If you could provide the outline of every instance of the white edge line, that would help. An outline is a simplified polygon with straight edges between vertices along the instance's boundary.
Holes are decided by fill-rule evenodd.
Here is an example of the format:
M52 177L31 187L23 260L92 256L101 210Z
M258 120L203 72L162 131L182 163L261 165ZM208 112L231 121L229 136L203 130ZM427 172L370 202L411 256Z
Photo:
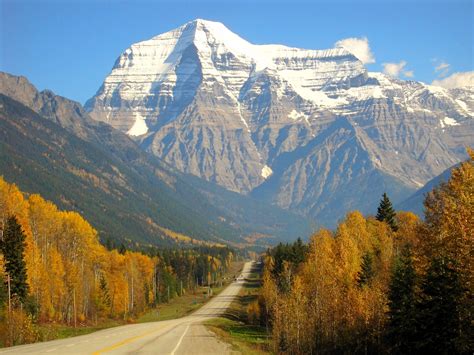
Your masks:
M175 353L179 347L182 341L190 326L190 324L188 324L185 330L179 340L176 346L173 350L170 355L175 355Z

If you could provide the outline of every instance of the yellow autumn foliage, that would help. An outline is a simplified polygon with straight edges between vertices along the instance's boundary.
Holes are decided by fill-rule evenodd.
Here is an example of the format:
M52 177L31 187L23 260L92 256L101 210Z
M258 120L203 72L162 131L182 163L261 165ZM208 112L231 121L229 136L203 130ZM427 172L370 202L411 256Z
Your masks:
M125 317L130 314L145 310L150 299L145 300L145 291L152 280L154 267L156 260L140 253L128 252L122 255L115 250L109 251L99 243L97 231L77 213L58 210L56 206L37 195L32 195L26 198L15 185L6 183L0 176L0 222L12 215L16 215L26 235L25 257L30 294L37 304L39 311L38 318L43 321L55 321L71 323L96 319L98 314L97 304L104 295L104 290L100 290L100 277L104 279L105 291L109 299L101 304L107 304L106 315L116 317Z

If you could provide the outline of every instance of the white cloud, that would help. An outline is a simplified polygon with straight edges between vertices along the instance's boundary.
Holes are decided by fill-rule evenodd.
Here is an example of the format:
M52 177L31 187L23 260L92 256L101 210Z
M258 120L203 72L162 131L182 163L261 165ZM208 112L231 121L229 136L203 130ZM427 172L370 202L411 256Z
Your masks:
M450 89L453 88L457 88L469 86L474 86L474 70L469 72L458 72L454 73L448 77L440 80L434 80L431 85L439 86Z
M384 73L393 77L398 77L402 72L407 63L406 61L401 61L398 63L384 63L382 64Z
M407 63L407 62L403 60L398 63L382 63L383 68L383 72L388 75L394 77L398 77L402 75L405 77L409 78L413 78L414 76L414 71L412 70L405 70Z
M434 65L434 70L436 74L437 72L438 78L442 78L448 75L450 70L450 64L443 61L440 61L436 59L433 60L435 67Z
M368 40L365 36L362 38L348 38L340 40L335 43L335 47L343 48L356 56L362 63L367 64L375 63L375 59L373 54L370 48Z
M438 72L443 70L448 69L450 68L450 64L449 64L445 62L443 62L439 63L439 64L435 66L435 72Z

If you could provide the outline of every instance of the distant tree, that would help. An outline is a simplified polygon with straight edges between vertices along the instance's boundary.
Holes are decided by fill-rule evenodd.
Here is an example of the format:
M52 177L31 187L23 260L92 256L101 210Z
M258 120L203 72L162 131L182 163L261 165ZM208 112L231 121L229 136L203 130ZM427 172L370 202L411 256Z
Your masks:
M397 231L398 227L395 219L396 215L396 214L395 210L394 210L391 202L388 197L386 193L384 193L380 202L377 212L376 218L378 221L385 222L390 226L393 231Z
M357 279L357 280L359 287L361 287L367 284L369 284L374 275L373 262L373 258L371 254L369 253L365 253L362 258L361 269L358 274Z
M298 267L301 263L305 261L308 250L308 246L304 244L299 237L294 243L290 244L286 243L287 244L280 243L268 253L273 257L274 263L272 270L272 274L276 280L282 280L279 276L284 272L287 276L292 274ZM281 284L278 286L282 286Z
M118 250L119 253L123 255L126 253L127 249L123 242L122 242L119 247Z
M105 242L105 246L108 251L110 251L114 249L115 249L115 244L113 240L109 237L108 236Z
M56 206L37 195L32 195L27 199L16 186L6 183L0 175L0 343L9 344L24 342L28 331L23 325L30 327L35 320L67 324L91 321L106 317L131 317L146 312L149 306L185 293L195 285L197 274L206 277L210 272L214 282L226 271L235 255L231 249L218 246L202 246L179 249L150 248L148 256L139 251L138 246L124 239L121 254L116 250L120 241L109 251L99 241L98 234L87 221L75 212L59 211ZM3 312L8 295L7 288L7 271L11 278L12 293L15 301L11 312ZM19 334L18 342L7 342L4 337ZM23 234L17 220L21 222L21 227L30 234ZM198 271L198 261L202 263L203 269ZM28 273L28 286L26 282L26 269ZM12 214L18 218L8 219Z
M5 270L10 277L11 295L19 298L21 302L24 302L28 293L27 272L24 256L25 244L25 236L15 216L12 216L7 219L3 233L3 239L0 244L5 261Z
M388 339L394 353L415 353L415 344L417 335L416 318L417 313L416 304L415 286L416 282L416 275L414 267L410 248L407 245L402 251L400 257L396 260L389 287L388 302L389 309L388 316L388 325L387 329Z
M422 292L420 301L418 307L420 330L418 337L418 348L421 353L444 354L458 353L456 346L456 339L461 331L460 316L460 300L462 295L462 291L458 275L453 261L447 258L440 257L433 260L422 283Z
M308 251L308 246L304 244L302 240L298 237L296 241L292 244L291 260L294 264L298 265L304 261L306 257L306 255Z
M265 265L263 270L261 294L264 301L263 312L262 312L264 323L268 332L269 331L272 319L272 312L273 308L277 301L278 297L278 292L277 285L272 277L272 273L271 273L274 263L273 258L269 255L267 255L264 260Z

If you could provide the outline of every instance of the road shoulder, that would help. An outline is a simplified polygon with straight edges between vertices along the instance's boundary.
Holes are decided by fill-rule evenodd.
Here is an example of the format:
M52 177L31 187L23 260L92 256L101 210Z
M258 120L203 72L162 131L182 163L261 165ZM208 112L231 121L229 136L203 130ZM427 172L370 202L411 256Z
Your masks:
M258 301L258 296L261 284L261 269L255 268L245 280L245 283L236 298L223 316L205 321L204 325L221 340L232 345L232 349L237 352L245 354L270 354L270 342L265 327L262 327L249 319L248 309L251 304Z

